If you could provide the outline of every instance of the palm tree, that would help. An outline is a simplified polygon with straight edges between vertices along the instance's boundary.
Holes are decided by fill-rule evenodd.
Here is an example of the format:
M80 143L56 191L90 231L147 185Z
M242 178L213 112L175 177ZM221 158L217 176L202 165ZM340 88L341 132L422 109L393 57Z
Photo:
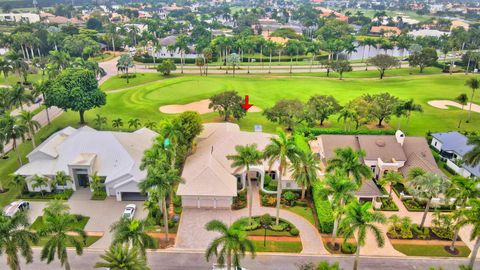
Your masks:
M469 87L472 91L470 99L469 111L467 123L470 122L471 118L471 116L472 104L474 99L475 91L480 88L480 82L478 79L474 78L471 78L467 80L465 85Z
M298 151L297 147L293 139L287 135L284 131L280 130L279 129L277 137L272 137L270 140L270 144L265 148L264 153L264 157L269 160L269 165L272 166L275 164L278 164L278 173L276 201L276 225L280 224L279 223L279 216L281 200L282 188L282 177L285 173L288 166L287 159L293 162L297 159Z
M12 148L15 150L20 167L23 166L22 160L20 154L18 150L17 143L19 139L24 140L24 136L28 131L28 127L19 122L18 118L12 116L8 113L5 113L1 119L0 117L0 134L2 134L3 139L5 142L12 141Z
M241 258L245 257L247 250L251 253L253 259L255 256L255 249L253 243L247 237L244 227L247 223L245 220L241 220L234 223L229 227L224 223L218 220L212 220L205 225L206 230L220 233L221 235L212 241L207 248L205 255L207 262L214 254L216 257L217 263L224 266L226 263L227 270L231 270L232 266L239 267Z
M134 65L133 58L128 54L122 54L118 60L116 65L118 70L126 73L126 75L127 85L129 82L129 69L133 67L134 67Z
M466 106L468 102L468 97L466 93L463 93L461 94L454 99L457 101L460 105L461 103L461 108L462 112L463 112L465 104ZM459 123L457 128L460 128L462 120L462 118L460 118Z
M12 68L12 67L9 61L2 59L0 61L0 72L3 73L5 79L7 78L9 73L14 70Z
M152 121L148 120L150 121L145 122L144 126L149 129L155 129L156 127L156 122Z
M65 270L70 270L70 266L68 258L67 246L74 246L77 255L82 255L86 239L86 234L84 230L79 228L74 225L78 220L75 216L68 213L64 213L62 214L48 215L44 216L44 227L38 231L38 234L43 237L48 237L48 239L41 251L41 260L47 260L48 264L54 260L56 253L59 260L60 260L61 266L65 266ZM80 238L78 240L77 234Z
M50 185L50 181L49 178L43 176L35 175L34 175L32 179L32 188L34 189L39 188L42 198L44 195L44 188L49 186Z
M407 118L406 127L405 125L405 130L408 130L408 126L412 111L413 112L423 112L423 109L421 105L420 104L416 104L413 99L406 100L408 101L403 102L402 106L406 114Z
M52 65L53 66L60 71L66 68L70 65L70 56L67 52L63 51L50 51L49 54L49 61Z
M97 268L117 270L149 270L146 259L141 253L138 247L131 247L127 244L117 244L109 247L105 254L100 256L102 260L101 262L97 262L94 267Z
M391 199L392 195L393 187L394 185L399 183L403 183L403 177L399 172L393 171L388 171L383 177L380 181L380 183L383 187L388 186L390 187L389 196Z
M123 126L123 122L121 118L117 118L117 119L112 120L112 127L114 128L118 128L118 129Z
M324 186L322 192L324 192L327 196L331 197L332 204L334 209L334 224L332 234L332 239L331 244L334 249L337 249L336 240L339 225L341 221L343 215L345 204L352 200L354 197L354 193L359 187L349 178L342 174L328 174L325 178L323 182Z
M353 109L349 108L346 106L339 111L339 113L337 121L340 122L340 120L343 120L344 124L344 131L347 131L347 122L348 124L348 130L350 130L350 125L349 120L354 119L355 115L355 111Z
M65 191L65 187L66 187L68 182L73 183L73 182L72 178L63 171L58 171L52 180L52 185L55 187L59 185L62 186L64 191Z
M10 98L10 103L14 106L19 106L23 111L24 109L23 105L31 103L33 100L33 96L26 92L26 91L24 87L18 84L15 84L11 89L9 94Z
M25 258L27 264L33 262L33 253L31 247L31 243L38 243L38 236L33 232L27 229L30 225L27 217L25 213L20 212L9 218L2 213L0 213L0 235L0 254L6 253L7 263L11 270L20 270L20 262L18 252L20 252L21 256Z
M420 226L420 228L423 228L430 206L432 198L444 193L450 185L450 180L444 177L430 173L424 173L413 178L409 183L410 189L410 193L416 198L426 201L426 205Z
M328 161L328 165L326 171L331 172L339 173L343 172L354 179L358 186L360 187L363 179L372 178L373 174L370 168L361 162L361 159L365 156L365 152L361 150L355 151L350 147L345 148L338 148L334 150L336 156Z
M27 185L26 178L27 177L17 174L11 174L10 177L11 177L11 181L9 182L9 186L10 186L23 192L24 191L25 191ZM2 186L0 183L0 191L3 191Z
M46 99L46 95L45 94L47 90L50 85L50 82L41 80L34 83L33 84L32 96L34 97L37 96L42 96L44 103ZM50 125L50 119L48 107L49 106L45 106L45 110L48 124Z
M480 162L480 136L473 136L468 139L468 145L472 145L474 146L464 157L465 163L471 166L477 166Z
M97 126L98 129L101 129L102 126L107 124L107 118L102 116L98 114L96 114L96 118L94 120L94 125Z
M319 162L316 158L314 153L308 147L298 152L298 159L293 162L291 168L293 178L296 182L302 188L301 197L302 201L305 197L306 189L311 186L317 181L318 173L320 171Z
M93 191L95 195L96 194L101 193L105 191L104 179L100 176L99 176L97 171L96 171L91 175L90 176L90 187Z
M159 205L160 201L160 195L156 189L150 189L148 192L148 198L144 203L144 209L148 211L148 218L156 222L155 223L156 225L160 224L161 216L162 216L162 212Z
M146 233L145 228L150 223L146 220L130 219L125 218L121 218L120 220L111 225L110 231L113 232L113 238L112 245L127 243L131 244L133 248L134 247L139 248L139 249L144 257L146 253L146 249L154 245L154 240L151 236Z
M458 224L460 228L466 225L470 225L473 227L471 231L470 240L472 241L476 238L475 244L470 256L470 260L469 265L470 269L474 269L474 265L478 251L480 247L480 200L477 198L470 200L471 209L467 209L463 210L464 212L465 219Z
M141 126L140 120L137 118L133 118L128 121L129 128L130 128L134 127L132 128L136 129L140 126Z
M36 145L34 135L36 131L37 130L41 127L40 123L36 120L34 118L35 115L30 111L22 111L20 115L18 117L21 123L27 127L30 139L31 139L33 148L36 148Z
M357 241L357 248L354 262L353 269L357 270L360 253L360 248L365 245L367 231L370 231L374 234L378 247L384 247L384 237L381 230L376 224L386 224L386 219L383 213L372 211L372 204L369 202L362 204L356 200L354 200L346 207L345 216L342 222L341 227L344 233L345 240L355 236Z
M262 154L257 148L257 144L246 145L246 146L239 145L235 146L236 154L227 156L227 159L232 161L231 167L236 168L241 170L245 169L245 174L247 182L248 188L248 197L249 197L248 201L249 211L248 224L251 225L251 221L253 200L253 196L252 185L251 180L249 174L250 170L250 166L255 165L260 165L262 161Z

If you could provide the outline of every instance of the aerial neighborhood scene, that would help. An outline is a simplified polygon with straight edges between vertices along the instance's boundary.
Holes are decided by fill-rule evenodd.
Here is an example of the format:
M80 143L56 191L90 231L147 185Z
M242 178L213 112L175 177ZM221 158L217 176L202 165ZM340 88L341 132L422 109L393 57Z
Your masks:
M0 269L200 270L480 270L480 1L474 0L6 0L0 0Z

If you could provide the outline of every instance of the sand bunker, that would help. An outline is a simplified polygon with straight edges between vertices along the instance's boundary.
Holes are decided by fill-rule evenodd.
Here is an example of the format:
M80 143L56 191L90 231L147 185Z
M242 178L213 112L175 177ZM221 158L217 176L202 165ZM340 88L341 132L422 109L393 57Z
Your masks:
M159 109L162 113L172 114L176 114L181 113L187 111L195 111L199 113L200 114L204 114L208 113L213 112L213 109L209 109L208 107L210 102L210 100L206 99L186 104L178 104L161 106ZM259 107L253 106L247 111L250 112L260 112L262 111Z
M431 100L433 101L429 101L428 104L434 107L441 109L448 109L449 106L456 107L461 109L462 107L462 105L457 102L449 100ZM480 113L480 105L473 103L472 106L472 111ZM465 110L469 110L470 103L466 104L463 109Z

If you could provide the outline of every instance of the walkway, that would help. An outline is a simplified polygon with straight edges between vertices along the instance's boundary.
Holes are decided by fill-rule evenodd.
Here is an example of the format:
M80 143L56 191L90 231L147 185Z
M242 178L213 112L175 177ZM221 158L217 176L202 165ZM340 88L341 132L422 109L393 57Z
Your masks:
M205 250L208 245L214 238L218 236L218 233L206 231L204 227L206 223L214 219L220 220L228 224L230 224L243 217L248 217L248 207L237 211L229 210L207 209L184 209L177 234L177 239L175 248L180 249L201 250ZM321 237L318 231L309 221L298 215L289 211L280 209L280 218L287 220L296 226L300 232L300 237L303 247L301 254L329 254L323 245ZM275 217L276 208L262 207L260 204L260 196L257 187L254 187L253 206L252 215L257 216L267 213Z

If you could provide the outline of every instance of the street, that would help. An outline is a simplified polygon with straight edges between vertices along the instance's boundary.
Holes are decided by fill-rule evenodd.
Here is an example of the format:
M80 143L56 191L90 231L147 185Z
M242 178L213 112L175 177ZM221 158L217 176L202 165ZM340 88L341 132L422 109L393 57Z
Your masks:
M279 254L275 255L260 254L253 260L249 257L242 260L242 266L250 270L296 270L299 263L316 262L323 260L331 262L339 261L343 269L347 270L352 268L353 256L337 256L333 255L319 256ZM430 266L441 267L444 270L458 270L458 265L467 263L467 259L447 259L411 258L367 257L360 257L359 269L364 270L377 270L390 269L413 270L427 270ZM205 261L203 252L195 252L173 251L148 252L148 261L152 270L208 269L211 269L212 264ZM84 252L83 256L76 256L72 250L69 250L69 258L72 269L93 269L94 264L99 260L99 256L104 252L90 250ZM57 259L49 265L39 260L40 252L40 248L34 248L34 262L25 266L23 258L21 259L22 263L21 269L43 270L62 269ZM2 255L2 264L5 265L5 257ZM474 269L479 270L480 264Z

